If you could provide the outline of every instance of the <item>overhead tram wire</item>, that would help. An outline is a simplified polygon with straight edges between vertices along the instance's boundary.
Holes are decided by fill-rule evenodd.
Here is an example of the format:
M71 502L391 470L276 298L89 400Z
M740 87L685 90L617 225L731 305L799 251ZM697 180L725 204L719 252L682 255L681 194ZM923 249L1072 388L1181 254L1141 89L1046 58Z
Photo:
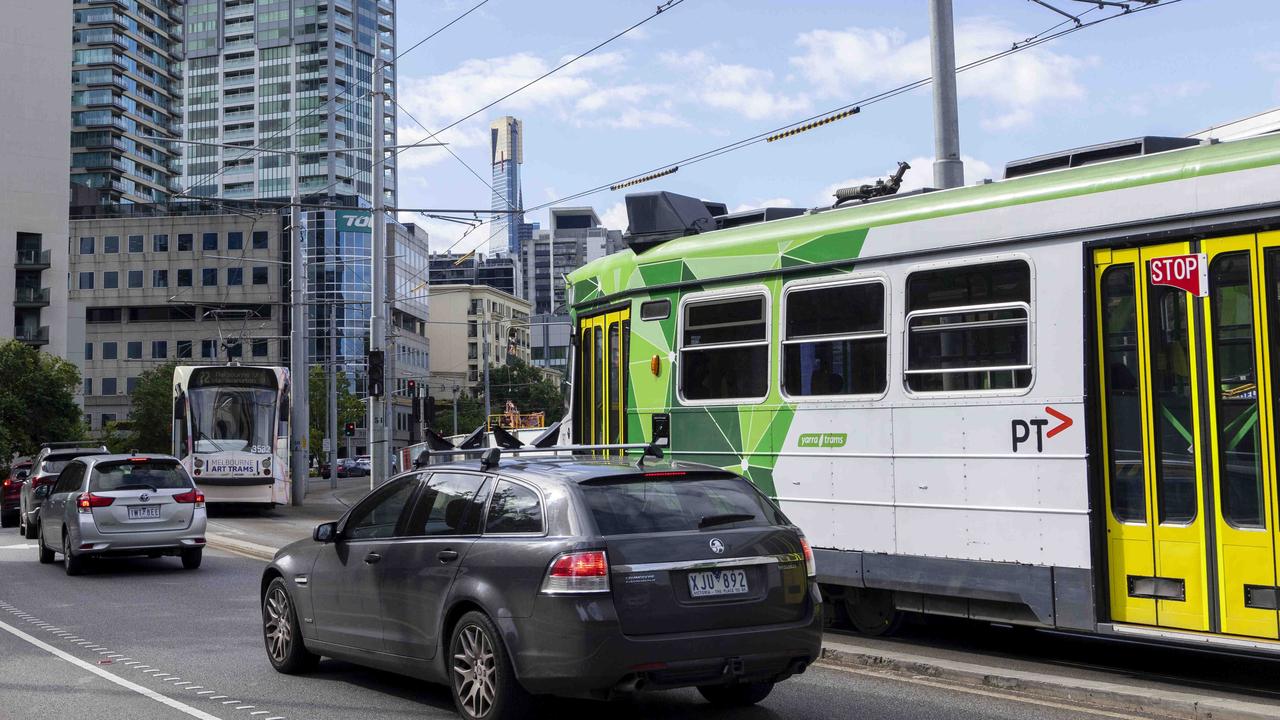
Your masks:
M613 186L623 185L676 167L681 168L764 142L770 137L818 120L856 108L864 108L930 84L933 78L926 77L867 97L763 132L719 147L649 169L569 195L528 208L525 212L534 212L609 190ZM1159 2L1148 3L1136 8L1126 8L1110 15L1054 32L1051 28L1014 44L1009 48L957 67L957 73L971 70L1068 35L1116 19L1175 5L1184 0L1164 0ZM1057 28L1070 23L1069 19L1052 27Z
M356 82L348 86L341 92L305 114L299 115L288 125L264 140L256 147L245 147L246 153L233 159L232 162L255 157L265 149L279 149L272 143L307 118L323 112L330 103L335 103L345 95L363 85L365 92L358 97L353 98L334 112L339 112L372 95L374 75L386 68L395 65L402 58L485 5L491 0L481 0L473 6L398 54L391 61L384 61L372 75L367 83ZM185 191L175 197L195 197L188 194L191 188L215 180L229 169L224 163L222 168L214 173L202 176ZM289 135L290 140L301 132L300 128Z
M654 12L635 23L513 90L441 128L430 135L434 136L449 130L504 101L624 36L684 2L686 0L667 0L656 8ZM400 148L388 156L375 162L375 166L395 158L405 151L422 145L427 139ZM334 186L335 182L317 192L322 193Z

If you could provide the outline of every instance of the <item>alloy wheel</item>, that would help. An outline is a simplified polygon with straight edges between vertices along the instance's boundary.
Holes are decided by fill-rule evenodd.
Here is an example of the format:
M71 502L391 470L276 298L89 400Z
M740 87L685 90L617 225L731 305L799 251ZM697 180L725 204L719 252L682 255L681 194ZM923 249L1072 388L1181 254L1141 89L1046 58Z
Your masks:
M469 625L461 630L454 648L453 664L455 689L462 705L474 719L484 717L492 707L496 696L496 685L497 661L492 644L486 632L478 625Z
M292 639L292 612L287 594L281 587L275 587L268 595L265 607L267 615L264 626L267 643L268 651L273 662L277 664L283 663L288 657L291 649Z

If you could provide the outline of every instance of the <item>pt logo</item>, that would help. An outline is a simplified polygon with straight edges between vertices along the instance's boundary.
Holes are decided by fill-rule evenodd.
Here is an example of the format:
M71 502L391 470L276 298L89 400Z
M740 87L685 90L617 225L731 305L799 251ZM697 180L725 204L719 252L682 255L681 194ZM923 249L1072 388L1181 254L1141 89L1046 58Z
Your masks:
M1045 418L1015 419L1011 421L1012 448L1015 453L1019 452L1020 446L1030 440L1033 427L1035 433L1037 454L1043 452L1044 439L1054 437L1072 426L1074 422L1070 417L1050 407L1045 407L1044 411L1057 420L1059 424L1045 432L1044 428L1049 424L1050 420Z

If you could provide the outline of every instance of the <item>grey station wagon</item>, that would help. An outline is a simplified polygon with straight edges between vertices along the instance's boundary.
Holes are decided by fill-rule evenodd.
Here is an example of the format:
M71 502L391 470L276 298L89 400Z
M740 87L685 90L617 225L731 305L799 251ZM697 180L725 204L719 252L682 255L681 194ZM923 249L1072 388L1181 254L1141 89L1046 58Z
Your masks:
M399 475L370 493L335 523L320 525L312 538L281 549L260 582L263 624L268 660L282 673L312 670L323 655L451 685L458 712L472 720L518 717L528 712L530 695L549 694L607 698L641 691L694 686L715 705L748 705L762 700L777 682L804 671L820 654L822 617L811 552L800 531L746 479L714 467L680 462L637 463L635 459L517 457L487 460L433 466Z

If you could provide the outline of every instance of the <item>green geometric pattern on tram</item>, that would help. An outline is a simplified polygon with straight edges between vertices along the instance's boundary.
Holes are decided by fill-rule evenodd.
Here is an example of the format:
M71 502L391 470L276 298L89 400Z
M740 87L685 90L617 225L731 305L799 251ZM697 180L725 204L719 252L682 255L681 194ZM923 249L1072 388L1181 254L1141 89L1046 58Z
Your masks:
M642 286L647 287L678 282L684 279L685 267L680 259L650 264L643 264L639 266L640 275L643 281Z
M600 287L599 283L595 277L587 277L574 284L574 302L577 303L586 301L596 298L600 293Z
M866 228L856 229L826 234L804 241L797 241L783 250L782 267L791 267L807 264L816 264L858 257L868 233Z

